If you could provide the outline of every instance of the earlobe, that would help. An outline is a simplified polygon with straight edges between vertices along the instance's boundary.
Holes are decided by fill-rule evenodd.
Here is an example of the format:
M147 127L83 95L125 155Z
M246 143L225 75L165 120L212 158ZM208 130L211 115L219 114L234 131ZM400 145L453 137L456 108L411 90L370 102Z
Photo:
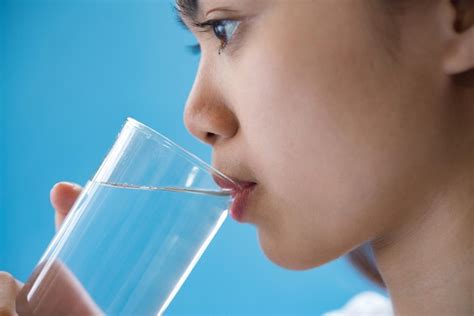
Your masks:
M447 74L453 75L468 71L474 68L474 27L472 27L457 36L453 41L444 62L444 69Z
M447 74L454 75L469 71L469 70L474 69L474 0L451 0L451 4L455 12L455 20L452 26L452 33L453 37L451 38L444 63L444 69Z

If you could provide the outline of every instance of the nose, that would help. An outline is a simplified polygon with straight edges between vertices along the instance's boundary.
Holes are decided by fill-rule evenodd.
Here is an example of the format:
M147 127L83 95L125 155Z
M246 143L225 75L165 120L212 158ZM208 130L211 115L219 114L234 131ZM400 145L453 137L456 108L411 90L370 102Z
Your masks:
M213 146L217 143L231 138L236 134L239 127L238 121L235 115L224 100L224 91L221 85L210 79L214 76L206 76L200 69L196 77L194 84L187 101L184 112L184 123L189 132L203 142Z

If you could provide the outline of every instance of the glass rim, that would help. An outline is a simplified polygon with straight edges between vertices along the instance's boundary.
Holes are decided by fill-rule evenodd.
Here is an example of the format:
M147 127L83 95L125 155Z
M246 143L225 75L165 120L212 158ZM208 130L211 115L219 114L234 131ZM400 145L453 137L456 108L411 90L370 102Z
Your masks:
M139 129L143 129L151 132L152 136L157 139L170 145L176 150L181 153L186 157L196 164L199 168L203 169L211 175L215 174L220 177L231 183L236 187L240 187L240 185L220 171L215 168L194 154L184 148L169 138L160 133L154 129L135 119L131 117L127 117L125 125L130 125L134 127Z

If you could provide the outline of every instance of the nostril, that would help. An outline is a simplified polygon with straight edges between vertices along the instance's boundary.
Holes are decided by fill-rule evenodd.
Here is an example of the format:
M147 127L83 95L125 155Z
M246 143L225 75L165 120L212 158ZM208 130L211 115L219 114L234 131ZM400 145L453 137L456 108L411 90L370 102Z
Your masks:
M205 141L211 144L214 143L215 139L217 136L217 135L211 132L206 132L205 139L207 140Z

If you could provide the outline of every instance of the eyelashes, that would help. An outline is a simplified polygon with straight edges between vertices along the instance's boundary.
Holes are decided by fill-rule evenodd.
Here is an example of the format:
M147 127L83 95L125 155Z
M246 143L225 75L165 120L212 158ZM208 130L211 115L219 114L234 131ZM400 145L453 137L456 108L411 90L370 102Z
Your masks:
M195 23L195 26L203 32L212 32L214 37L219 40L220 44L218 50L219 56L224 49L231 41L240 24L240 21L228 19L221 19L219 20L211 20L200 23ZM201 52L201 48L199 44L189 45L188 50L194 55L199 55Z
M201 53L201 48L200 44L192 44L194 45L189 45L186 47L188 52L192 54L193 55L200 55Z

